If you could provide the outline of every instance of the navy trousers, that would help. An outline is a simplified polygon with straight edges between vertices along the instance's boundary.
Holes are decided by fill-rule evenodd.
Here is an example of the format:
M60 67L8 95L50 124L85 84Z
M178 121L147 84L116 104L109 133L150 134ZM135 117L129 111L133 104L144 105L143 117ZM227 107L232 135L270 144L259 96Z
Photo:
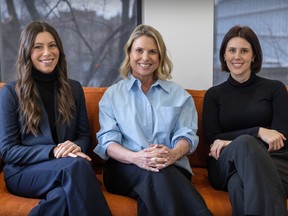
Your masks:
M6 179L6 185L9 191L14 194L19 196L42 199L37 206L32 209L29 215L32 216L84 216L110 216L111 214L97 179L90 162L82 158L75 158L67 157L65 158L55 159L48 161L27 166L27 167L20 172Z
M282 153L283 157L279 156L280 153L274 153L274 156L270 155L266 148L260 140L248 135L242 135L235 139L226 147L222 151L218 160L211 157L209 161L209 180L216 189L224 190L228 190L229 196L232 206L232 210L233 216L253 215L266 216L287 216L285 183L287 183L288 175L288 166L287 153ZM272 160L277 159L277 163Z
M140 168L138 166L130 164L124 164L110 158L105 164L104 173L104 183L108 191L112 193L129 196L137 199L138 205L138 215L143 216L201 216L212 215L201 196L191 183L191 174L185 170L178 168L175 166L170 166L157 173L148 171Z

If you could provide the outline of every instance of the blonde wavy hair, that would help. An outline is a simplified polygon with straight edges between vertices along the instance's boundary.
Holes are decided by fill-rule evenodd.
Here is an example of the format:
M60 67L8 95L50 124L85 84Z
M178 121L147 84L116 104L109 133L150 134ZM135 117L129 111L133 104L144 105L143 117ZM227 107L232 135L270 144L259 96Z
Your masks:
M148 25L147 25L142 24L137 26L131 34L124 48L125 53L125 57L121 65L120 69L120 73L122 77L127 78L129 73L131 72L130 61L130 57L131 49L133 42L137 39L142 36L146 36L152 38L153 38L156 43L159 53L159 66L156 70L154 74L155 77L161 80L168 80L172 78L171 74L173 66L173 65L170 59L167 54L167 51L166 46L162 37L160 33L154 28Z
M17 60L18 79L16 83L16 93L19 100L21 116L24 123L22 130L25 133L31 133L36 136L39 131L39 125L41 117L41 110L39 106L40 96L33 78L32 73L33 63L32 65L31 55L32 49L37 35L42 32L49 32L53 37L59 50L59 60L55 68L57 72L57 77L56 82L58 111L60 116L57 122L59 121L63 124L70 124L73 117L73 113L75 109L75 103L71 88L68 82L67 71L67 64L62 42L56 30L52 26L45 22L39 21L34 21L27 25L22 32L20 38L20 42Z

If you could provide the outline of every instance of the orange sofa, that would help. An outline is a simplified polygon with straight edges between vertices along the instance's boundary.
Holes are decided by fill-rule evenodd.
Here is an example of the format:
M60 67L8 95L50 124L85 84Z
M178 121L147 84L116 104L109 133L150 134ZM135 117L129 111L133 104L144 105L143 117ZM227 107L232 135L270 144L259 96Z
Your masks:
M203 137L202 124L202 107L205 90L187 90L193 97L197 109L199 122L198 125L199 128L198 133L200 140L197 150L191 155L188 156L195 175L193 178L192 182L203 197L212 213L216 216L230 216L232 211L227 192L219 191L212 188L207 176L207 168L208 146ZM96 133L99 129L98 112L98 102L107 88L83 87L85 95L91 133L93 142L88 154L93 158L93 165L95 169L95 173L102 185L103 191L113 215L116 216L137 216L137 202L131 198L112 194L106 191L102 181L102 168L104 161L95 154L94 155L93 150L97 143L96 138ZM0 161L1 170L0 171L0 216L27 216L29 212L39 201L38 199L34 199L19 197L11 194L6 189L2 171L3 162ZM0 83L0 89L4 84Z

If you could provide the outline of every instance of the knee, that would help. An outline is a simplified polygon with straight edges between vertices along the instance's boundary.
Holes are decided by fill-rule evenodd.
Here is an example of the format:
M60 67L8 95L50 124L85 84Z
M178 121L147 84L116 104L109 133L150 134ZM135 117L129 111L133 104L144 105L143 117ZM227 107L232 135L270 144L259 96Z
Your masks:
M255 142L256 138L250 135L241 135L234 139L234 142L241 143L242 145L244 144L248 144L252 142Z
M73 163L72 161L71 166L73 169L74 167L76 171L77 169L77 172L83 172L92 171L92 166L91 162L90 162L87 160L83 158L79 157L75 158L73 158Z
M254 161L259 161L264 159L265 157L267 160L267 157L270 158L269 154L266 148L261 141L254 137L249 135L242 135L233 140L234 149L236 153L244 159L249 158L253 160Z
M233 140L234 145L235 145L239 148L248 150L249 148L249 152L253 152L253 151L257 152L259 149L263 149L264 146L262 144L258 139L250 135L240 135L240 136Z
M76 175L78 176L82 174L93 173L94 173L91 162L83 158L79 157L74 158L70 157L69 159L68 157L66 158L61 159L64 160L64 165L62 169L62 172L72 175Z

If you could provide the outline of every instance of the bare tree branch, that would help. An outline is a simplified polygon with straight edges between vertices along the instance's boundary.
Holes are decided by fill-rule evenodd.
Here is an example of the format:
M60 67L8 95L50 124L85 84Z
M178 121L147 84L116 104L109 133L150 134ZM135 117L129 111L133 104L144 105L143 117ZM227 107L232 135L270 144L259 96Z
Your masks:
M76 31L75 31L80 37L90 52L93 57L94 55L94 54L93 50L81 32L81 31L78 25L76 18L74 14L73 7L72 9L70 2L68 0L64 0L62 1L66 2L70 10L72 16L72 20L75 25L76 29Z
M34 20L38 20L40 17L40 16L35 6L35 0L23 0L24 3L33 21Z

